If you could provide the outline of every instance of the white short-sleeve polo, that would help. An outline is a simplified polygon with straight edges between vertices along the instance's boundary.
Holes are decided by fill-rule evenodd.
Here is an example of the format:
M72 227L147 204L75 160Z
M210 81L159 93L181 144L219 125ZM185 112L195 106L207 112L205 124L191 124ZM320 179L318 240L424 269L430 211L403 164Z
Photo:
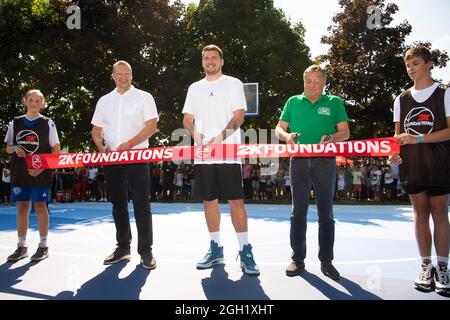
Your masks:
M145 126L145 122L152 119L159 119L155 102L153 96L149 93L138 89L133 86L122 95L118 93L116 89L99 99L91 122L92 125L100 127L104 129L104 136L105 144L110 146L113 151L121 144L126 142L140 132ZM149 145L147 140L146 140L132 147L137 149L142 148L147 148Z

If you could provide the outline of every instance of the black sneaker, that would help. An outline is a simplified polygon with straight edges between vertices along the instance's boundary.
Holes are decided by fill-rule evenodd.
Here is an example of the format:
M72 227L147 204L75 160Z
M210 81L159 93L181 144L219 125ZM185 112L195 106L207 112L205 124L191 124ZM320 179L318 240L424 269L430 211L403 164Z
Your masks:
M7 261L10 262L15 262L20 260L26 257L28 257L27 247L18 247L15 251L14 253L7 257Z
M286 269L286 275L290 277L292 277L297 275L301 272L305 270L305 264L304 262L292 261L288 266Z
M336 268L333 266L331 262L327 263L321 263L321 270L323 273L325 275L330 278L334 280L338 280L340 279L340 275Z
M33 261L39 261L43 260L47 258L49 254L48 253L48 247L38 247L37 251L36 252L30 259Z
M122 260L130 260L131 258L130 249L128 249L116 248L114 252L107 257L104 261L104 265L108 265L116 263Z
M142 255L140 261L143 268L152 270L156 268L156 262L155 258L151 255Z

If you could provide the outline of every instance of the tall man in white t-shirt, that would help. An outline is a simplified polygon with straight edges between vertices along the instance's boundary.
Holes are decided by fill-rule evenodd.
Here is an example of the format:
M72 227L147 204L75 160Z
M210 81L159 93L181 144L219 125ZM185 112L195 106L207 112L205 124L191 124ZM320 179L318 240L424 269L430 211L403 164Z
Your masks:
M205 73L205 78L192 84L189 88L183 110L184 117L183 124L194 139L195 145L216 144L237 144L241 143L240 127L243 122L246 109L246 101L242 82L235 78L223 75L221 69L224 64L223 54L220 48L214 45L207 45L202 52L202 63ZM195 160L196 190L197 197L203 201L206 221L210 236L210 249L203 259L197 263L197 269L203 269L210 268L223 262L223 248L220 242L220 222L219 199L228 201L231 211L232 222L235 229L240 247L239 253L241 262L241 268L246 274L259 275L259 269L254 260L251 246L248 242L247 215L244 204L240 159L219 159L221 160L203 161Z
M153 135L156 130L157 122L159 118L154 100L151 94L136 88L131 84L132 78L132 69L128 62L122 60L115 63L113 67L112 77L116 85L115 89L98 101L92 121L92 137L100 152L147 148L149 137ZM138 234L138 252L141 257L141 265L147 269L154 269L157 265L152 253L153 236L152 231L152 219L150 205L150 177L148 164L129 164L127 165L105 166L104 171L106 179L106 185L110 200L113 205L113 215L116 228L117 247L113 253L104 260L104 264L112 264L131 257L130 252L130 245L132 237L128 209L128 188L133 201L134 211Z

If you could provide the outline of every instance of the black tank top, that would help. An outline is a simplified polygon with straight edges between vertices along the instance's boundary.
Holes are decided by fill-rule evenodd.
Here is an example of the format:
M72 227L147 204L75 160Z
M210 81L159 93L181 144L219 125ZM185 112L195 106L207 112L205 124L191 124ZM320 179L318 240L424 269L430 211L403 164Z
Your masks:
M52 151L49 140L49 119L45 117L37 118L32 126L27 126L24 122L24 116L14 118L13 127L13 145L22 147L27 154L38 154L51 153ZM11 187L51 187L52 170L46 170L44 171L36 177L31 177L28 173L25 158L18 158L14 152L12 161L11 180Z
M436 143L428 143L402 146L400 149L400 155L402 159L402 163L400 166L400 182L405 185L422 186L450 187L450 141ZM438 87L428 99L422 103L419 103L414 100L409 89L400 96L400 133L408 133L413 135L428 134L442 130L447 128L444 101L446 88Z

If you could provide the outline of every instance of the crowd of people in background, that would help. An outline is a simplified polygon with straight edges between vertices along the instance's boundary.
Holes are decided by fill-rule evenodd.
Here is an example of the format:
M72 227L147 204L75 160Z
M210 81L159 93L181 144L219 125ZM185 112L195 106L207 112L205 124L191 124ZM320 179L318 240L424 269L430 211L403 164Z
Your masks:
M385 161L377 161L366 159L366 160L349 164L338 165L337 170L335 200L340 201L346 200L355 201L389 201L408 200L399 183L399 169L397 164L393 163L389 164ZM55 170L53 175L52 192L52 201L61 202L79 202L90 201L107 202L108 198L103 167L81 167ZM255 201L277 200L290 202L291 198L291 181L288 162L280 160L278 170L273 170L267 165L244 163L242 167L242 175L245 199ZM183 163L177 164L171 162L150 163L151 175L151 201L162 202L190 201L194 200L195 177L193 165ZM1 156L0 161L0 169L2 174L0 203L10 205L10 161L8 156ZM311 198L314 198L314 193L311 189Z
M8 205L12 202L10 200L11 188L11 158L10 156L6 157L1 155L0 160L1 181L0 190L0 202L4 204Z
M370 200L378 202L381 201L395 201L406 197L404 190L401 187L399 181L399 167L397 163L376 162L367 161L364 163L358 163L346 165L341 165L338 167L336 181L337 181L335 200Z

